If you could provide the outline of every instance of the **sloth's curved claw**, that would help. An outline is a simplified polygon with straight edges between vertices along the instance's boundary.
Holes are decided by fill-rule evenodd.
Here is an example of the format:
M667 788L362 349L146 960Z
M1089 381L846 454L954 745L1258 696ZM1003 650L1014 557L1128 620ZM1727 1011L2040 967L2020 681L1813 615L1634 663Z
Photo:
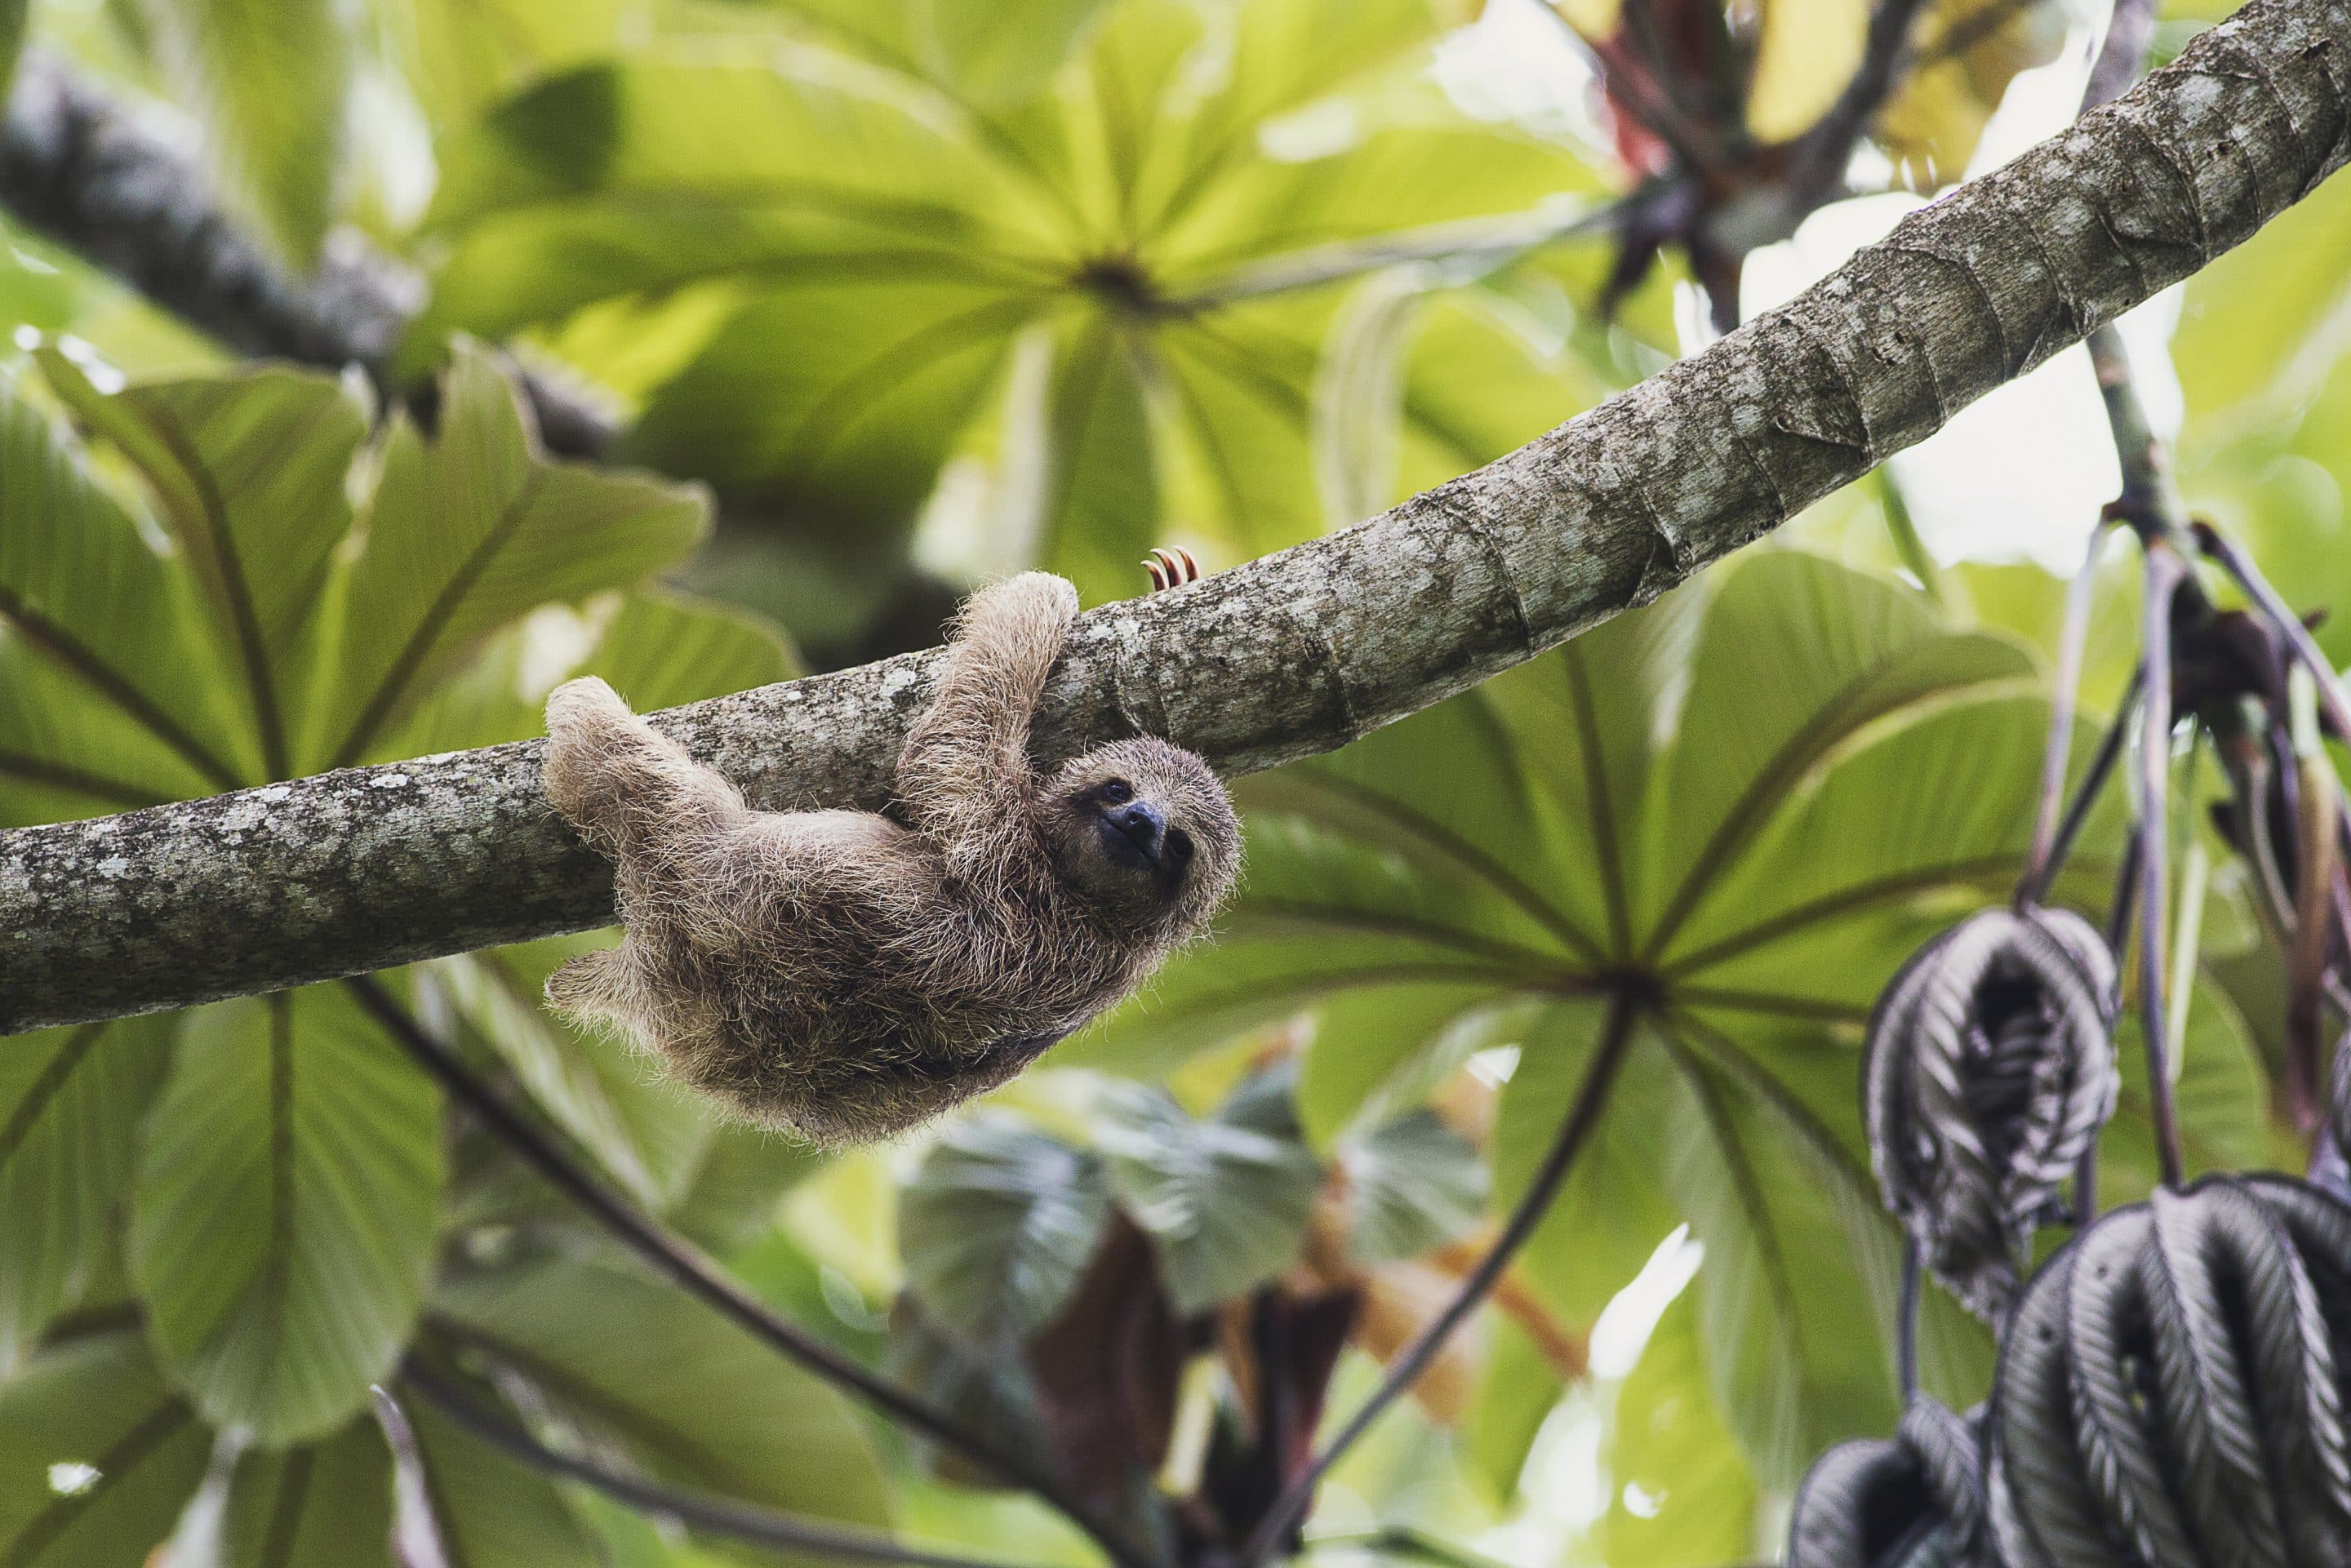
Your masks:
M1151 592L1157 592L1199 580L1202 574L1196 559L1182 546L1153 548L1150 558L1141 563L1151 578Z

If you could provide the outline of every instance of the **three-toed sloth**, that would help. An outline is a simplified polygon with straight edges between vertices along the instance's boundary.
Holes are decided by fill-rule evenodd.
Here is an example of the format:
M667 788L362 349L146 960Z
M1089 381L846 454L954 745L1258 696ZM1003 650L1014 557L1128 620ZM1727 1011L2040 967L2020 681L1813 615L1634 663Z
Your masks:
M1007 1081L1057 1041L1132 993L1172 950L1202 932L1237 878L1241 846L1235 811L1213 771L1195 754L1150 737L1113 741L1041 776L1027 755L1031 714L1078 607L1074 589L1057 576L1029 572L981 591L964 608L932 704L911 729L896 766L899 820L859 811L757 812L732 785L635 716L601 679L572 680L550 696L545 786L556 810L617 864L622 944L566 963L548 982L549 1000L568 1015L623 1024L682 1078L753 1120L828 1144L888 1137Z

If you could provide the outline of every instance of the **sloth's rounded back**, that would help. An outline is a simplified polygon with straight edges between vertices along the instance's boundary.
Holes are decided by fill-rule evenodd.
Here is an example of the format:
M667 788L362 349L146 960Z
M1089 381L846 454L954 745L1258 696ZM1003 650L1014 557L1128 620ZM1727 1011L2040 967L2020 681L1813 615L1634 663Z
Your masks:
M1014 858L1016 869L979 888L956 883L934 844L882 816L853 812L757 814L703 853L688 930L691 966L735 1030L770 1048L798 1045L814 1052L948 1057L977 1051L1002 1036L1061 1027L1123 967L1125 955L1044 872L1041 852Z

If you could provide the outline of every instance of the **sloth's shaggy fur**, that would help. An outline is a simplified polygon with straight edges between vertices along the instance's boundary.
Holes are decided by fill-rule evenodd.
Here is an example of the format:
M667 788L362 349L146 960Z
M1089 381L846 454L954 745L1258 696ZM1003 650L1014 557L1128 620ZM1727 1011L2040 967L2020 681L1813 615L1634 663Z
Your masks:
M733 786L637 717L601 679L572 680L549 697L546 789L558 810L617 864L623 944L567 963L548 983L549 998L569 1016L623 1024L683 1078L752 1120L830 1144L888 1137L1010 1079L1052 1044L1133 992L1171 951L1201 932L1235 882L1241 851L1237 819L1223 788L1198 756L1152 737L1118 740L1040 778L1026 754L1030 715L1078 606L1066 580L1030 572L982 591L965 607L934 703L909 733L895 774L903 820L856 811L766 813L749 810Z

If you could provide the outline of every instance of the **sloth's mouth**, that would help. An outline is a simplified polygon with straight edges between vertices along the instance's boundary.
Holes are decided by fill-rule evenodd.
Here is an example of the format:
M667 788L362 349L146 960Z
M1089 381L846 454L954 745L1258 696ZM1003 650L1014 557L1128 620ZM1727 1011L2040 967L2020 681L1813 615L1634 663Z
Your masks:
M1164 869L1160 838L1155 833L1139 833L1106 817L1100 820L1098 831L1106 856L1115 864L1133 870L1157 871Z
M1140 873L1166 873L1168 866L1166 820L1141 801L1120 811L1105 811L1101 818L1102 849L1112 863Z

